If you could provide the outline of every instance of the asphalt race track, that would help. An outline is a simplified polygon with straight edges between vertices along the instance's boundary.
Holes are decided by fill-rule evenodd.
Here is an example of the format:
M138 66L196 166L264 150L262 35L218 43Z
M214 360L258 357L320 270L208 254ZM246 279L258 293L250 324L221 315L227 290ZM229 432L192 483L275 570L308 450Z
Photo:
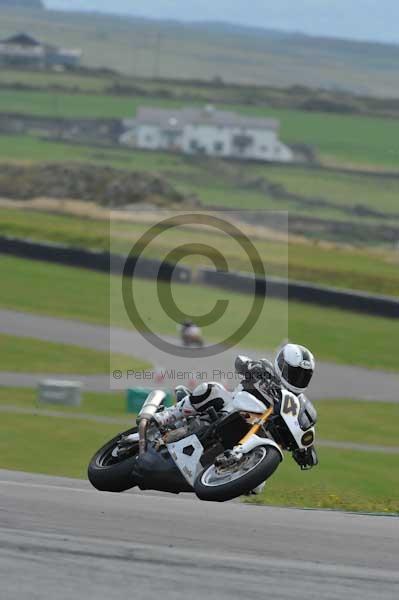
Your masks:
M358 515L336 512L296 510L245 505L236 502L225 504L202 503L189 495L174 496L152 493L135 492L115 495L96 492L87 482L5 471L0 471L0 568L2 600L124 600L128 599L153 600L160 598L167 600L219 600L271 598L275 600L397 600L399 587L399 518Z
M197 359L179 358L166 354L144 339L140 334L133 330L129 331L114 327L110 328L86 324L81 322L23 313L9 310L0 310L0 332L14 335L70 344L90 348L135 356L145 359L155 366L183 371L201 370L208 374L207 379L225 382L214 375L214 368L225 372L232 371L237 350L223 351L215 357ZM398 401L399 375L355 367L325 363L317 361L317 369L309 390L309 397L314 398L350 398L362 400L394 402ZM126 373L118 382L107 376L78 377L85 385L85 389L96 391L108 391L111 384L121 390L137 385L142 385L143 381L128 379ZM34 387L39 379L44 378L46 374L32 375L20 373L0 373L0 385L14 387ZM265 354L251 349L240 348L239 352L254 357L259 357ZM172 387L178 383L187 383L187 381L168 379L163 387ZM145 380L145 386L150 386L151 382ZM176 339L166 338L175 343Z

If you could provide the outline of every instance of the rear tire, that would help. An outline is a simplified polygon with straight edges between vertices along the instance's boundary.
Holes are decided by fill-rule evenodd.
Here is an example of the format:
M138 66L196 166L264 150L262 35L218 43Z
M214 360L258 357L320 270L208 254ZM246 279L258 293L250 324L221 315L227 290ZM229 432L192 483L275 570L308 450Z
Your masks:
M95 488L101 491L114 492L122 492L132 488L137 485L134 473L134 469L139 451L138 442L132 446L132 451L123 458L118 459L112 456L112 452L123 435L129 435L138 431L137 426L120 434L108 442L93 455L88 467L88 479Z
M219 476L214 464L207 467L200 473L195 482L194 487L195 493L201 500L208 501L222 502L231 500L251 491L265 481L272 475L279 465L282 459L278 450L271 446L258 446L246 455L249 460L255 460L255 465L241 475L235 478L234 471L230 472L231 479L229 479L229 474Z

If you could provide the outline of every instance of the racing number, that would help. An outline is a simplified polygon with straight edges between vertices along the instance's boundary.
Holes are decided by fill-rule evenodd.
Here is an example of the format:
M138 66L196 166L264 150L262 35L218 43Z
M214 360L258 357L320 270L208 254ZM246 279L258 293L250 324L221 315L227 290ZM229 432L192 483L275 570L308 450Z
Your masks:
M286 395L284 401L283 410L284 414L290 414L290 413L295 417L297 414L298 410L298 406L296 401L292 396Z

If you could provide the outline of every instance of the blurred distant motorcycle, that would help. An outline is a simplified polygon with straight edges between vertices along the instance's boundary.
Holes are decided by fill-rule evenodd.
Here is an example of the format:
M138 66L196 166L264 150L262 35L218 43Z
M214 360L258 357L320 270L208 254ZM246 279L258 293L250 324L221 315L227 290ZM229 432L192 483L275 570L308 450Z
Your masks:
M185 346L193 346L202 347L204 343L201 330L197 325L190 321L183 323L181 330L181 334L182 344Z
M223 388L228 410L218 413L213 407L200 415L184 417L178 422L163 428L157 424L156 414L164 409L165 392L157 390L150 393L137 419L138 426L118 435L95 453L89 465L88 476L93 486L99 490L111 492L120 492L136 486L143 490L149 489L172 493L193 492L202 500L223 502L256 491L274 472L283 460L283 450L289 450L302 469L308 469L317 464L317 456L314 448L316 411L310 400L285 390L276 382L268 381L269 403L263 402L247 391L229 392Z

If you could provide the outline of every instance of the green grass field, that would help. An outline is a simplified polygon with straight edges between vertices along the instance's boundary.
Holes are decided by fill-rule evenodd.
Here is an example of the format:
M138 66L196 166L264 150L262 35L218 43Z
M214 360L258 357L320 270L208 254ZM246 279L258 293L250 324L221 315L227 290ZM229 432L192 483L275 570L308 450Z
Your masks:
M4 405L35 410L39 415L41 410L57 410L66 413L85 415L102 416L116 418L126 419L127 424L134 421L135 416L126 414L126 405L125 394L121 392L105 393L83 392L81 405L78 407L62 406L40 405L37 400L37 391L33 389L29 389L0 387L0 407Z
M70 94L56 91L32 92L2 90L0 94L0 111L25 114L69 118L83 117L88 118L133 118L137 107L144 99L115 96L110 96L98 94ZM153 101L159 106L176 106L164 100Z
M135 152L122 148L114 150L56 142L28 136L14 136L0 135L0 162L22 162L26 163L49 162L63 162L67 161L93 163L128 170L143 170L149 172L163 172L171 169L175 172L184 168L179 157L158 153Z
M321 400L315 402L318 414L317 437L324 440L341 441L365 444L399 447L399 437L397 429L397 424L399 417L399 404L362 402L345 399Z
M9 413L2 413L0 427L1 431L0 442L1 463L3 468L79 478L85 478L90 458L99 447L124 428L120 425L99 423L86 420L66 419L59 419L40 415L32 416L20 415ZM130 426L127 420L126 429Z
M327 199L342 207L348 207L361 205L375 211L379 211L383 213L390 213L399 217L399 178L385 178L345 173L334 173L311 171L305 168L297 168L265 166L253 169L261 176L265 176L285 186L288 191L307 197L318 197Z
M399 274L397 253L386 250L372 251L365 248L348 248L344 246L333 247L315 243L289 243L268 241L251 235L251 238L263 259L268 275L288 276L294 280L302 280L341 288L356 289L380 294L399 295ZM101 249L110 249L114 252L129 252L134 242L148 229L149 225L141 224L129 224L106 220L83 218L78 216L46 213L29 210L0 209L0 234L23 238L52 241L77 246ZM243 271L251 270L248 260L243 257L242 249L236 242L216 233L179 228L179 243L205 242L221 250L228 261L229 269ZM148 256L159 258L174 248L176 243L175 232L165 232L151 244ZM196 255L186 262L193 266L210 264L200 256Z
M399 473L397 468L398 456L392 455L320 448L318 452L320 464L309 472L301 472L295 462L288 457L269 481L263 493L249 501L260 504L301 507L384 513L399 513L399 503L396 491L399 484Z
M230 163L168 154L137 151L130 149L97 148L51 141L28 136L0 136L0 162L21 162L29 164L47 162L75 162L102 165L129 171L141 171L162 176L179 190L190 196L196 195L204 206L254 210L277 211L286 210L290 216L308 219L316 217L328 226L314 232L310 225L303 228L303 235L313 238L330 239L341 242L366 245L381 244L379 234L373 237L373 228L360 237L356 232L343 234L337 227L331 228L331 221L353 223L356 227L364 225L370 227L399 226L399 177L381 177L377 175L359 175L316 170L311 168ZM285 197L276 196L270 191L264 192L258 187L262 181L285 191Z
M28 69L1 67L0 72L0 86L8 90L45 91L79 94L100 93L113 95L150 97L189 102L194 102L292 109L310 112L317 108L328 115L332 112L336 114L359 114L370 116L397 118L399 107L389 98L346 93L344 97L339 90L323 90L301 85L294 88L272 86L270 80L265 85L246 83L239 84L216 81L193 80L169 78L153 78L109 72L88 70L84 71L40 71Z
M288 143L304 143L314 146L319 150L321 158L327 163L339 163L343 165L363 165L391 167L397 171L399 167L399 153L395 139L399 129L399 124L397 120L384 120L376 118L353 116L328 115L320 113L312 113L306 114L299 111L268 109L264 111L252 111L254 115L261 116L264 112L281 120L281 138Z
M399 370L396 356L396 338L399 333L399 323L395 320L359 315L354 313L291 302L288 306L284 301L268 300L263 308L258 324L240 343L244 347L273 348L280 344L283 338L299 339L304 344L312 348L320 359L341 363L386 369L393 371ZM110 296L112 323L126 327L131 326L121 303L120 282L117 278L79 269L6 257L1 261L1 274L4 285L0 299L0 305L5 308L63 317L98 323L107 323ZM220 340L237 329L237 315L247 315L252 301L251 296L223 292L194 285L188 286L173 284L173 293L181 310L200 315L210 310L221 297L229 299L229 306L224 316L214 325L204 329L204 334L212 340ZM165 334L176 334L176 323L165 315L158 302L154 282L135 279L134 292L138 308L142 314L144 321L156 331ZM56 278L58 283L56 288L53 283Z
M399 132L399 124L397 120L362 116L334 115L264 107L232 106L228 105L224 108L236 110L245 114L260 117L277 117L281 122L281 139L287 143L307 143L318 149L321 157L325 162L340 163L346 165L377 166L399 170L399 153L396 142ZM126 97L95 94L73 94L51 91L23 91L1 90L0 95L0 111L5 112L69 118L83 117L90 118L134 118L138 106L145 105L173 108L188 103L156 98Z
M150 365L133 357L117 354L111 356L107 353L75 346L49 342L30 338L22 338L0 333L0 369L4 371L29 373L85 374L83 375L105 374L110 371L110 363L121 365L119 368L140 370L151 367Z
M90 93L104 92L108 86L112 84L115 78L109 75L102 76L67 72L44 71L36 70L8 69L5 67L0 68L0 84L4 86L10 86L31 88L47 90L51 89L55 90L59 89L66 90L73 92L92 92ZM121 76L118 80L122 83L125 77Z

